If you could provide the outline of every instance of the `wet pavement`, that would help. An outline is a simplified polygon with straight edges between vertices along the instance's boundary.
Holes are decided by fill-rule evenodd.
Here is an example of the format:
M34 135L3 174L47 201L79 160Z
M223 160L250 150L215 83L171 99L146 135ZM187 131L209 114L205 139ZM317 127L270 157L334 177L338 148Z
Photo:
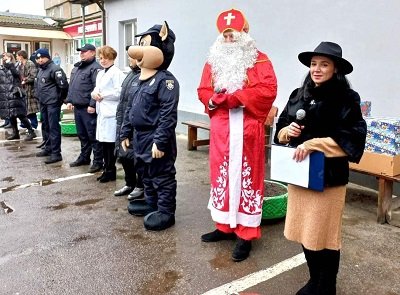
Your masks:
M176 226L162 232L145 231L142 218L127 214L125 197L114 197L113 192L124 185L122 167L118 164L118 177L116 182L101 184L96 181L97 174L87 174L88 166L70 168L68 164L76 159L79 151L79 140L75 137L62 137L63 161L49 165L43 164L43 158L34 157L40 138L31 142L17 141L8 142L0 140L0 294L133 294L137 295L168 294L278 294L294 294L308 279L306 265L300 260L299 266L279 271L268 280L265 276L257 277L253 274L268 273L279 268L282 262L292 258L302 252L298 244L287 241L283 236L284 219L262 222L262 239L254 242L251 256L243 262L235 263L230 259L234 244L233 240L207 244L200 242L200 235L215 228L206 207L209 193L208 166L208 147L201 147L196 151L186 151L186 136L178 135L177 179L178 183ZM344 216L342 259L338 279L338 294L371 294L400 295L400 206L399 197L394 200L393 225L381 225L376 223L377 196L375 191L350 184ZM243 285L238 284L246 275L248 279ZM220 287L226 285L225 292Z

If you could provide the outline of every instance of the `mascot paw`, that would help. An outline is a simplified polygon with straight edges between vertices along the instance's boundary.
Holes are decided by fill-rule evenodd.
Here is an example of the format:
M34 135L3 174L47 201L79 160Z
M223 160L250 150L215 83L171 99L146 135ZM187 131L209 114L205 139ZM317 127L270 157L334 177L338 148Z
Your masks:
M128 211L131 215L140 216L145 216L152 212L157 211L157 208L155 207L150 206L145 200L134 200L130 202L129 201L128 208L127 206Z
M164 230L174 225L175 223L175 218L174 214L168 214L157 211L149 214L145 216L144 221L144 225L147 230L158 231Z

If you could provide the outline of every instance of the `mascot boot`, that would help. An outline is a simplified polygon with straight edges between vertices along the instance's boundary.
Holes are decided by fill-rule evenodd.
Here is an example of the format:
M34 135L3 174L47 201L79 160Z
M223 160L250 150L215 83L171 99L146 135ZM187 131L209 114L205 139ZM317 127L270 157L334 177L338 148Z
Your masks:
M149 214L150 213L157 211L157 208L158 207L149 205L145 200L141 199L137 200L130 201L127 208L129 213L132 215L137 216L145 216Z
M155 211L146 215L144 218L144 225L147 230L159 231L164 230L174 225L175 223L175 215L173 214L164 213L159 211Z

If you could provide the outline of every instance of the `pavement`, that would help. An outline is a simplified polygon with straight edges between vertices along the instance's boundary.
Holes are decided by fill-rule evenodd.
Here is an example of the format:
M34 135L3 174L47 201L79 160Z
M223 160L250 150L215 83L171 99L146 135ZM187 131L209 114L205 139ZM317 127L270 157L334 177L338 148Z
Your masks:
M124 185L122 166L118 165L118 181L101 184L96 181L97 173L87 173L89 166L71 168L68 164L77 158L79 151L79 140L75 137L62 137L63 161L48 165L35 156L40 138L30 142L0 140L0 294L133 294L137 295L168 294L260 294L295 294L308 280L307 268L300 245L286 240L283 235L284 219L262 222L262 238L254 243L250 258L237 264L230 259L235 242L201 243L200 235L215 229L207 207L209 195L208 162L208 147L199 147L197 151L186 151L187 136L178 134L177 180L178 181L176 223L173 227L161 232L153 232L143 229L143 218L131 216L126 212L127 201L125 197L114 197L113 192ZM336 294L369 294L400 295L400 198L394 198L392 214L393 221L392 225L376 223L377 191L349 183L343 222L343 249Z

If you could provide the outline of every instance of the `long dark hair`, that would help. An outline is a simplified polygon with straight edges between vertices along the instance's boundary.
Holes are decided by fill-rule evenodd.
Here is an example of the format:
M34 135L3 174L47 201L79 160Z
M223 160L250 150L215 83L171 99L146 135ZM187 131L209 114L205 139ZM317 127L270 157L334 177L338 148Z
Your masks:
M335 68L337 69L337 72L333 74L332 78L324 83L331 82L331 83L335 83L339 89L348 89L352 88L350 83L346 77L335 64ZM308 90L315 88L316 86L313 80L312 80L310 71L309 71L305 78L301 87L298 93L300 95L304 95L310 91Z

